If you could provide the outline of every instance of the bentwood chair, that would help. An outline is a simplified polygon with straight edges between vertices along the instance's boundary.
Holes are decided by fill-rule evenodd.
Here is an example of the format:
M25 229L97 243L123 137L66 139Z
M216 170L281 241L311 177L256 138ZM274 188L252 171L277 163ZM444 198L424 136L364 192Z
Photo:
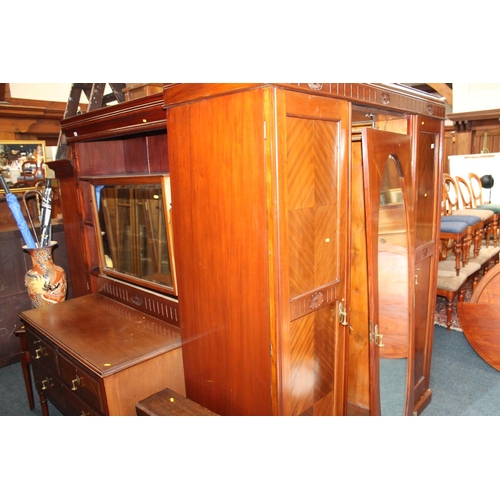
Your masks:
M449 195L447 192L445 184L443 182L442 189L441 218L441 222L460 222L468 224L469 234L474 245L473 257L477 257L481 248L481 244L485 226L482 218L471 213L458 213L453 212L449 213L447 209L447 202L449 202Z
M481 179L477 174L473 173L469 173L468 175L473 207L475 208L479 207L483 205L482 189L482 183Z
M44 180L45 176L44 177L43 169L39 169L39 166L35 160L26 160L22 165L20 174L17 179L15 187L28 187L35 186L36 183Z
M492 210L480 209L473 209L470 200L471 196L467 183L465 183L467 191L469 195L469 201L465 195L465 201L460 202L460 193L457 181L451 176L445 173L443 176L443 195L446 215L471 215L480 217L484 224L481 237L485 236L486 248L492 235L495 248L497 244L498 216Z
M482 192L483 186L483 178L480 178L477 174L473 173L469 173L468 178L472 201L472 207L476 209L485 209L492 210L496 214L500 216L500 204L495 204L487 203L483 202ZM486 179L490 182L491 188L493 185L493 180L491 176L485 176L491 179Z

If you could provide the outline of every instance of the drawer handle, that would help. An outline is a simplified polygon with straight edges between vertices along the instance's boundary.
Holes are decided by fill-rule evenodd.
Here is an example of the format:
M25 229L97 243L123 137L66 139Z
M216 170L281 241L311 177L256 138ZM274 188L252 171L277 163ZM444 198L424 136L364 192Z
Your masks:
M35 350L35 359L40 359L44 353L44 349L45 348L41 347Z
M41 386L42 390L47 390L50 386L54 385L51 383L52 379L47 377L43 381L42 379Z
M75 379L72 380L72 385L71 389L72 391L76 391L78 388L77 386L81 385L81 378L77 375Z

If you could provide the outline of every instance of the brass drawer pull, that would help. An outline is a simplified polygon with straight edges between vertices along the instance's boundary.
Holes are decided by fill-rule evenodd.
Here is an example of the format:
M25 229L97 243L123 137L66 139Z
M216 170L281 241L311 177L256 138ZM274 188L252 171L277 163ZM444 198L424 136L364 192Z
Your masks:
M77 386L81 385L81 378L77 375L75 379L72 380L72 385L71 389L72 391L76 391L78 388Z
M51 383L52 379L48 377L43 380L42 379L41 386L42 390L47 390L47 389L54 384Z
M44 355L44 349L45 348L41 347L35 350L35 359L41 359L42 355Z

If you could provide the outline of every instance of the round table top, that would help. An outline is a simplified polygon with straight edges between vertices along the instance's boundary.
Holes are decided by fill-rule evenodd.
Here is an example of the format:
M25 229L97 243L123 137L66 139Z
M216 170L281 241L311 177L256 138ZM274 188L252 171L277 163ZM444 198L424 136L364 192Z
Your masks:
M458 303L457 308L460 321L464 334L472 347L486 362L496 369L500 371L500 263L493 267L482 279L473 294L469 302Z

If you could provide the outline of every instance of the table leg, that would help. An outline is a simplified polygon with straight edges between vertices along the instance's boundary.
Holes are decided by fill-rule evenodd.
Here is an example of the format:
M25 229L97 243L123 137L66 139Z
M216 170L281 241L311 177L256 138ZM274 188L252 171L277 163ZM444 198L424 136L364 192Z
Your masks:
M39 393L40 398L40 402L43 416L49 416L48 405L48 403L46 397L44 393Z
M20 360L24 379L27 396L29 404L30 410L33 410L35 406L34 404L34 400L32 382L30 368L30 357L27 342L25 329L22 328L14 332L19 337L21 346Z

